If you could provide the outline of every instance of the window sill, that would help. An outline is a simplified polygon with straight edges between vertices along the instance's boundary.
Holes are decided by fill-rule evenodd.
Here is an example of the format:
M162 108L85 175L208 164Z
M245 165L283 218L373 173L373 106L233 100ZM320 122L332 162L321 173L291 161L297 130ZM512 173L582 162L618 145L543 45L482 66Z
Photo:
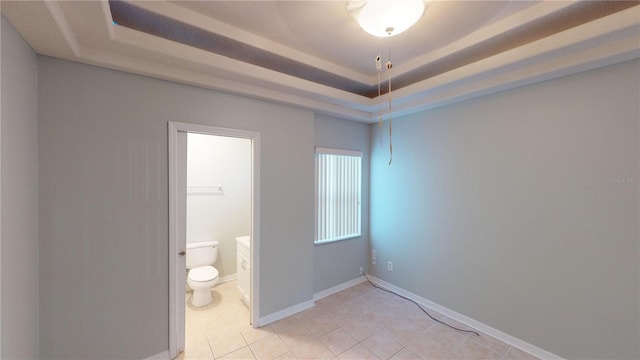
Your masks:
M353 234L355 235L350 235L348 236L330 239L323 240L317 241L318 240L314 241L315 246L316 245L322 245L337 242L355 238L357 238L361 237L361 234Z

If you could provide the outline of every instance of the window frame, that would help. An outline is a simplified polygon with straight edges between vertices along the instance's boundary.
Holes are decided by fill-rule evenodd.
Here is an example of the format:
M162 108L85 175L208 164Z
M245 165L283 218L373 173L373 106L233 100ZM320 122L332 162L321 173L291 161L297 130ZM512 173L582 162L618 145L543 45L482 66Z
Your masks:
M315 183L314 210L314 244L318 245L330 243L361 237L362 235L362 175L362 167L363 151L340 149L334 148L316 147L315 152L315 174L314 179ZM358 158L358 174L352 185L357 185L357 230L356 232L323 239L319 239L320 214L320 183L319 172L320 168L319 159L319 155L330 155L337 156L354 157Z

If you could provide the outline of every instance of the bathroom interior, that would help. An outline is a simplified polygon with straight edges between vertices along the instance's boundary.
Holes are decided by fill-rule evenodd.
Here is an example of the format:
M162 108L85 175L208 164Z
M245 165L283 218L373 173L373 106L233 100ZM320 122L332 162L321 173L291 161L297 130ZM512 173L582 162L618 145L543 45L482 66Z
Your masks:
M204 336L214 336L217 329L249 324L250 255L251 213L251 155L252 145L250 139L192 133L187 133L187 140L186 264L185 325L185 348L198 346Z

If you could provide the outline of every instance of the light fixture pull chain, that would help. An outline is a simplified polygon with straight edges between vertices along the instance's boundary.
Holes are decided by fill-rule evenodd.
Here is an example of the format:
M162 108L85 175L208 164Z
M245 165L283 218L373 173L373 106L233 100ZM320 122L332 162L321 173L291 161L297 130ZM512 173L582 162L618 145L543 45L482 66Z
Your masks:
M391 165L393 157L392 134L392 93L391 78L391 74L392 64L390 60L390 52L389 55L389 61L387 61L386 66L388 74L388 99L389 121L389 147L390 157L388 165Z
M377 72L378 97L382 96L381 95L381 75L382 69L380 51L378 51L378 55L375 60ZM383 126L382 115L380 115L378 124L380 128Z
M377 72L378 99L381 95L381 78L382 66L381 61L380 50L378 47L378 55L375 60ZM380 114L378 124L379 128L382 128L383 126L382 114ZM384 145L383 144L383 140L382 133L380 133L379 139L381 149Z

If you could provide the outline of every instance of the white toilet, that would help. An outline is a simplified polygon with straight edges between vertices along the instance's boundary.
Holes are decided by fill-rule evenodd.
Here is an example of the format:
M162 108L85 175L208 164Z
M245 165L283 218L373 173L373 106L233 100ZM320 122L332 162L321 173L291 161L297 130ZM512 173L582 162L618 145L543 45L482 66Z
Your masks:
M186 250L186 268L189 270L187 276L187 284L194 290L191 299L192 306L199 307L208 305L212 301L211 292L211 288L218 282L218 270L213 265L217 259L219 241L208 241L206 242L199 242L187 243Z

